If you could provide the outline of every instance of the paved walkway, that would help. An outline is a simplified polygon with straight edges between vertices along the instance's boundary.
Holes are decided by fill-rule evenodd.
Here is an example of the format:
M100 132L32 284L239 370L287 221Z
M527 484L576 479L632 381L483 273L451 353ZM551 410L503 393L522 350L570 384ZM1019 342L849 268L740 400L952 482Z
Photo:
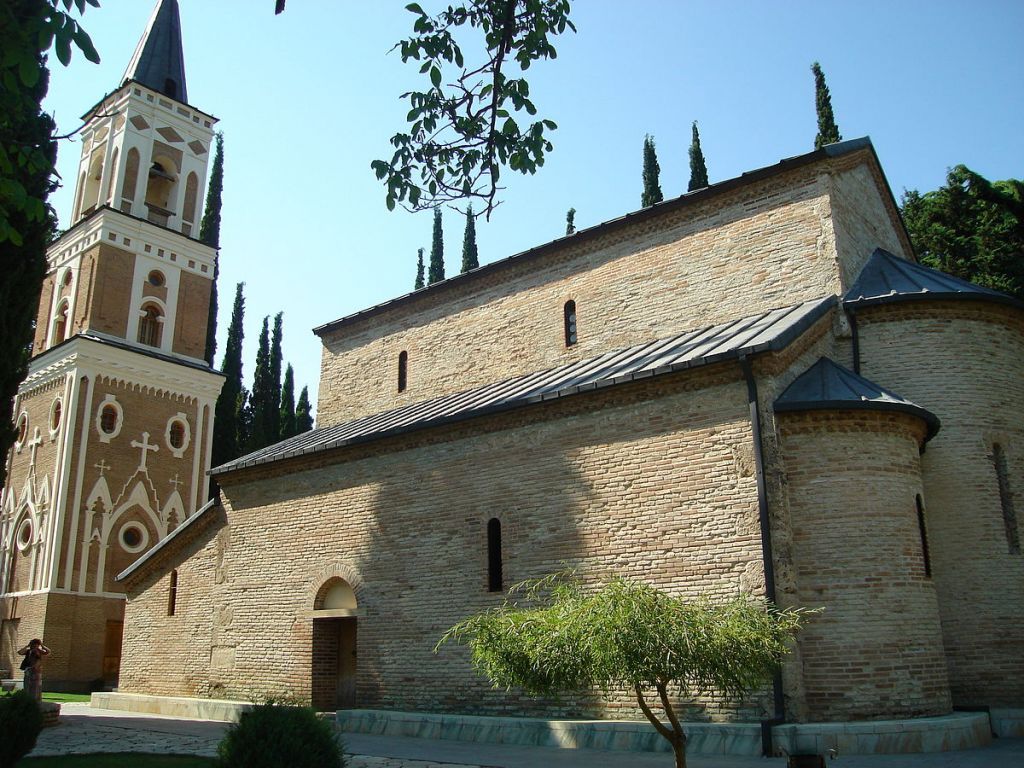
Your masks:
M672 760L668 753L640 753L513 746L350 734L344 736L348 768L548 768L670 768ZM223 722L195 720L94 709L85 703L62 704L61 724L43 731L32 756L98 752L152 752L213 756L228 724ZM990 747L970 751L912 755L842 756L829 767L840 768L1024 768L1024 738L996 740ZM688 758L690 768L785 768L786 760L775 758L694 755Z

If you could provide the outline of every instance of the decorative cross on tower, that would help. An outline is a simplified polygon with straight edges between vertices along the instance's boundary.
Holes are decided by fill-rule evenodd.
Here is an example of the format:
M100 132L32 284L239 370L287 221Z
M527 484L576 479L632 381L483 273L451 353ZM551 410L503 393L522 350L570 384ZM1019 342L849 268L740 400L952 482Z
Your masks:
M178 473L176 473L173 479L170 480L169 483L175 486L176 491L180 490L180 486L184 483L181 480L180 482Z
M101 461L93 466L100 470L101 477L103 477L106 470L112 469L111 465L107 464L104 459L101 458Z
M147 472L147 462L148 452L153 451L159 451L158 445L149 443L149 432L142 432L143 442L136 441L132 441L130 446L141 449L141 456L138 471Z
M36 426L33 439L28 442L31 452L31 456L29 468L29 472L34 472L35 468L37 450L39 446L43 442L42 439L39 427Z

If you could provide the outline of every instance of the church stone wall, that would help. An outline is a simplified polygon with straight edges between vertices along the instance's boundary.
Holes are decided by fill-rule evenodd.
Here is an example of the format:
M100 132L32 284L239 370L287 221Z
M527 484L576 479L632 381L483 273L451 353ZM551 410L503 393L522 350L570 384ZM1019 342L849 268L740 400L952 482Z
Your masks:
M1024 524L1024 348L1024 312L984 302L910 302L863 309L857 313L861 344L862 373L935 413L942 420L942 430L928 445L922 459L925 488L924 504L955 705L1019 706L1024 699L1024 555L1010 547L992 446L999 444L1005 457L1010 510L1015 514L1019 542Z
M824 611L811 618L798 636L808 719L816 722L948 714L951 704L935 588L925 572L925 558L917 518L916 497L922 493L919 450L925 427L919 419L901 413L842 412L778 413L792 529L792 553L799 604Z
M557 704L493 690L470 669L465 649L447 646L436 656L431 650L445 629L471 613L499 604L503 594L487 592L487 525L492 517L502 522L504 585L574 566L588 579L618 575L642 579L685 597L727 598L741 591L764 594L751 433L744 385L734 364L711 371L640 383L359 448L308 463L220 477L230 524L229 550L219 556L211 543L180 566L179 585L188 580L207 603L224 606L215 620L206 609L182 618L177 632L163 632L164 585L132 591L126 633L125 691L208 694L245 698L290 695L309 700L313 684L314 596L327 580L338 575L353 585L358 603L357 705L361 707L476 713L638 715L629 696L603 702L597 694L572 696ZM179 684L183 635L211 648L209 679ZM739 714L756 719L768 712L765 697L756 696L741 705L707 700L703 718ZM214 556L227 563L222 586L214 583Z
M842 291L833 229L838 215L828 194L838 188L844 192L843 231L854 231L841 258L866 260L879 242L868 242L861 220L847 210L857 194L872 195L878 208L879 190L870 188L869 155L863 151L850 158L829 178L817 164L716 196L678 211L638 213L636 223L610 228L601 237L579 234L546 247L543 254L498 265L481 274L454 280L364 320L357 319L324 334L318 424L326 426L414 402L582 359L612 350ZM565 347L562 309L568 299L576 303L579 343ZM397 392L398 355L408 352L408 390ZM892 244L891 231L882 242Z

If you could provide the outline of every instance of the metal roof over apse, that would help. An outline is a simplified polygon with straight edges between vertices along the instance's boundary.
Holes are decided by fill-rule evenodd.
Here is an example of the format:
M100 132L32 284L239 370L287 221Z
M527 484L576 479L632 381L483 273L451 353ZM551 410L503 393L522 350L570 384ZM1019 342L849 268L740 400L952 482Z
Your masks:
M844 304L856 307L898 301L931 299L982 300L1008 304L1024 308L1024 303L1009 295L965 281L942 272L898 257L878 247L873 253L854 284L844 297Z
M928 427L926 441L934 437L940 429L940 421L933 413L893 392L882 387L827 358L823 357L791 383L776 400L773 407L776 412L844 409L894 411L908 413L924 420Z
M126 69L121 84L131 79L183 103L187 103L187 92L179 11L177 0L158 0L146 29ZM168 86L173 82L173 88Z
M412 404L345 423L314 430L253 453L213 469L212 475L320 452L403 433L508 410L567 396L767 351L781 350L802 334L836 305L837 297L830 296L634 346L552 369L512 378L463 392Z

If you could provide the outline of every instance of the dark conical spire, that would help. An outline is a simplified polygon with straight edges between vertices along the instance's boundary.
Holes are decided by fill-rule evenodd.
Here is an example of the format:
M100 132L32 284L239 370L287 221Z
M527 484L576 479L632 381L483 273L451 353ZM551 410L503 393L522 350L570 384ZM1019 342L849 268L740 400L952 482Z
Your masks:
M126 70L122 82L134 80L154 90L183 103L187 103L187 94L179 12L177 0L158 0L146 29Z

